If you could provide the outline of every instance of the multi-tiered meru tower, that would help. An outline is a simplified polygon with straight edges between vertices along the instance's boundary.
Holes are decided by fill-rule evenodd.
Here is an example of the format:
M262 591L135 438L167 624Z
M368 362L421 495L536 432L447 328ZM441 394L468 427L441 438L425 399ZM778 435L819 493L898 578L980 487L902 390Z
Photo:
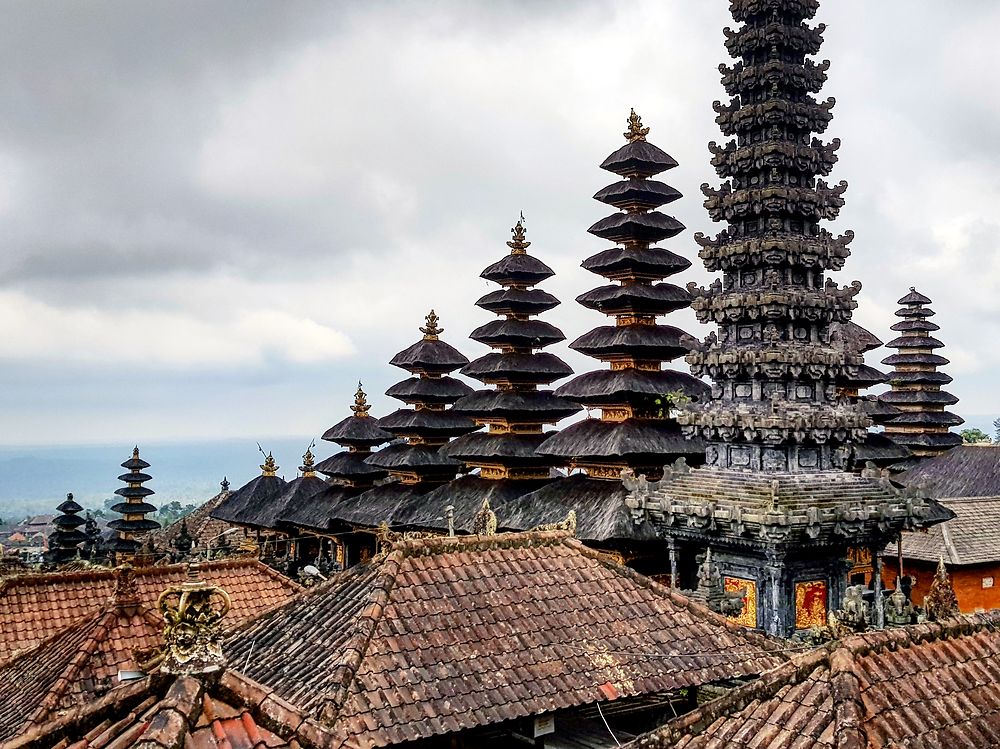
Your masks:
M425 496L423 518L412 517L411 523L431 527L440 526L438 519L451 504L456 526L468 530L487 499L495 510L551 481L551 468L557 461L538 452L538 447L550 434L544 428L580 411L580 407L542 387L573 373L570 367L556 356L540 350L565 339L561 329L535 317L559 305L559 299L535 286L555 274L550 267L529 253L523 216L511 230L510 253L484 270L480 276L503 287L480 298L475 304L500 318L476 328L469 337L495 350L471 362L460 372L491 387L467 394L456 402L453 409L489 429L457 438L442 449L442 453L479 472L461 477Z
M820 222L837 218L847 183L831 186L822 179L834 168L839 141L826 143L812 136L826 131L834 101L816 102L829 66L806 59L820 50L823 27L807 25L818 9L817 0L732 0L731 11L740 28L726 33L729 52L740 61L720 68L731 103L715 105L722 132L733 139L722 148L712 143L713 163L724 182L719 189L703 188L710 217L729 226L713 239L698 237L706 267L723 275L708 288L689 287L698 319L719 326L688 359L694 373L713 379L712 400L678 416L689 438L706 441L706 468L692 471L678 464L652 492L643 481L629 477L637 517L652 517L670 541L675 581L691 586L694 555L708 546L725 574L727 588L747 591L742 621L780 635L825 623L828 611L841 605L845 585L847 548L865 546L877 555L901 529L927 526L948 516L938 504L920 497L900 495L888 481L846 472L853 443L863 443L871 420L837 388L864 381L862 353L834 333L850 321L860 283L842 289L825 274L843 268L852 234L836 238Z
M936 352L945 345L931 334L941 328L929 319L936 313L927 306L932 301L911 287L908 294L896 302L902 307L894 313L903 320L890 327L900 335L885 345L898 351L881 362L894 367L889 376L891 390L878 396L881 402L899 410L900 414L885 422L885 434L894 441L909 448L916 458L935 457L961 444L963 437L949 430L964 423L964 419L944 409L958 402L958 398L940 388L952 382L951 376L936 370L950 361Z
M598 411L600 416L573 423L542 443L538 452L578 472L528 495L498 515L502 525L519 528L563 519L569 510L577 512L577 537L620 550L629 560L642 553L635 543L656 540L650 526L639 527L632 521L622 501L621 472L626 469L658 477L664 463L683 456L699 463L705 449L700 440L684 437L674 417L675 407L707 396L708 386L691 375L663 367L663 363L682 357L698 345L697 340L679 328L658 323L658 318L691 305L691 296L684 288L663 281L691 267L690 261L662 247L653 246L684 231L682 223L657 209L682 197L676 189L652 177L677 166L676 160L647 140L648 130L634 111L629 118L625 145L606 158L600 167L622 178L597 192L594 199L619 210L594 224L589 233L617 245L583 260L582 267L610 282L578 296L577 303L611 317L614 324L598 327L576 339L569 347L606 364L608 368L580 375L556 390L556 395ZM655 566L642 569L656 573Z
M120 513L122 517L109 522L107 526L117 531L117 536L109 545L115 564L121 564L133 559L141 547L140 539L150 531L160 528L160 523L147 518L146 515L158 511L156 507L146 501L155 491L142 485L153 478L143 471L151 465L140 457L139 449L136 445L130 458L120 465L129 471L117 478L127 485L114 492L124 500L111 507L112 511Z
M87 540L87 536L81 528L87 521L78 515L84 508L75 501L73 494L69 493L64 501L56 508L59 513L53 520L55 531L48 536L49 550L46 556L48 560L57 564L71 561L80 557L80 545Z

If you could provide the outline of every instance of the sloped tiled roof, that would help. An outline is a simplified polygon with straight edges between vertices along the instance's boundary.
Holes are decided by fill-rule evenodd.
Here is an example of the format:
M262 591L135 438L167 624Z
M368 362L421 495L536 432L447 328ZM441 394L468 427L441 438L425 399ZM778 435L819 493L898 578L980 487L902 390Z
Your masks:
M227 643L226 651L233 663L247 664L245 673L362 747L384 746L610 699L649 695L762 672L783 661L779 647L629 569L613 563L562 531L400 540L383 559L354 568L240 629Z
M109 609L90 616L30 650L0 665L0 742L24 731L27 726L42 722L57 712L102 695L118 684L118 670L138 671L140 663L162 645L163 619L150 609L143 607L122 607L111 605Z
M1000 562L1000 497L977 497L964 499L943 499L938 501L956 514L955 518L942 524L932 527L925 532L903 532L903 557L936 563L941 557L950 566L959 566ZM893 554L897 553L895 544L891 544L889 550Z
M104 608L115 587L114 570L101 568L77 572L17 575L0 580L0 662L31 648ZM240 559L203 563L200 567L202 577L208 582L226 590L232 600L231 622L235 623L257 615L283 602L301 590L300 586L255 559ZM184 582L186 575L186 565L169 565L135 570L140 602L152 608L160 594L168 586Z
M747 749L903 749L939 749L946 747L969 749L991 749L1000 745L1000 612L987 615L973 615L948 621L856 635L796 657L759 678L626 745L630 749L713 749L732 746Z
M935 457L922 460L913 468L900 475L897 479L906 485L923 484L930 495L936 498L959 498L1000 496L1000 445L961 445Z
M269 749L329 746L329 737L325 729L302 717L295 708L232 669L201 679L190 676L176 677L158 673L119 687L98 700L80 703L60 716L30 729L2 746L6 749L53 749L71 746L75 749L121 749L125 747L205 749Z

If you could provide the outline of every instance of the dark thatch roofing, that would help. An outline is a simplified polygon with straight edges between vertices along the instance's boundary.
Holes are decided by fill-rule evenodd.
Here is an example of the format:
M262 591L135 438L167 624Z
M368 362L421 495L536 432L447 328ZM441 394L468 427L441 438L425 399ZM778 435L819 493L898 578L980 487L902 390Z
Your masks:
M611 356L632 356L639 359L652 360L669 360L685 354L698 348L699 342L691 335L676 327L664 325L629 325L627 326L600 326L582 335L570 344L570 348L598 359Z
M931 495L937 498L993 497L1000 496L1000 446L960 445L938 456L922 460L913 468L900 475L898 480L905 484L923 485Z
M335 505L331 514L331 520L352 526L375 528L385 521L391 525L398 506L402 503L421 497L435 487L425 484L406 484L395 482L390 482L372 488L358 495L344 498Z
M615 247L587 258L581 265L585 269L597 274L610 278L631 274L649 279L665 278L688 269L691 265L691 261L666 249L657 247L645 248L633 247L629 248Z
M620 481L592 479L582 474L576 474L558 479L495 510L500 528L514 530L523 530L545 524L557 523L565 519L570 511L576 512L576 536L582 540L590 542L627 541L653 541L659 538L652 524L645 520L637 524L625 503L627 492Z
M561 303L554 295L540 289L506 288L488 293L476 301L476 305L483 309L498 314L508 314L512 313L530 315L540 314L557 306Z
M454 440L439 449L443 455L470 463L497 463L507 466L546 466L552 464L552 459L539 454L537 449L553 432L539 434L497 433L482 432L466 435Z
M380 428L398 436L418 435L425 437L439 437L456 436L468 433L480 428L469 419L452 410L400 409L379 420ZM374 465L382 465L377 461L373 461ZM385 452L391 446L379 452Z
M493 352L476 359L461 369L461 374L485 382L508 380L512 382L538 384L547 384L572 374L572 368L558 357L548 352L524 353L503 353Z
M360 488L337 484L327 484L322 490L304 497L297 503L284 507L277 519L279 523L322 531L330 530L332 523L331 519L340 503L345 500L358 495L364 490Z
M659 181L633 178L619 181L605 187L598 191L592 198L620 209L638 209L651 210L670 203L682 197L681 193L671 186Z
M512 421L555 423L580 411L582 407L549 391L527 390L478 390L464 397L455 404L453 410L477 419L498 418L506 418Z
M454 525L457 531L469 533L473 531L474 520L483 507L483 502L488 499L495 513L521 497L549 483L552 479L534 480L497 480L485 479L477 475L466 475L439 487L425 495L409 497L396 508L393 519L393 528L447 531L446 507L453 506Z
M539 452L545 455L582 461L608 459L612 462L642 462L651 457L659 465L671 462L678 456L704 456L705 447L701 441L684 437L675 422L632 418L619 422L606 421L590 418L571 424L545 441L539 448Z
M607 314L626 314L630 313L656 315L663 315L675 310L690 306L691 296L687 290L670 283L637 283L624 285L614 284L599 287L578 296L575 300L583 306Z
M468 359L455 348L439 339L422 339L397 354L390 360L390 364L414 373L423 372L435 374L445 374L468 364Z
M247 520L254 525L267 528L273 528L277 526L282 516L305 503L309 503L313 496L325 490L329 486L323 479L315 475L306 475L298 477L287 483L284 490L269 506L267 510Z
M565 340L564 334L556 327L544 321L535 319L526 320L510 319L500 319L491 321L475 329L469 337L474 340L492 346L508 345L521 347L540 348Z
M650 177L678 166L678 162L661 149L645 140L638 140L626 144L605 159L599 167L624 177Z
M225 644L231 662L247 665L245 673L312 717L324 716L335 734L352 737L355 747L398 745L606 700L651 696L737 677L749 677L776 667L785 659L780 645L744 629L625 567L614 564L562 531L409 539L394 543L385 557L350 569L235 633Z
M488 267L480 274L482 278L501 284L507 284L513 282L532 286L554 275L554 271L542 261L528 254L510 254Z
M393 385L386 391L386 395L409 404L449 404L473 391L472 388L464 382L449 376L431 378L415 377L404 380Z
M284 490L287 485L285 480L277 476L271 476L259 475L240 488L234 491L211 512L211 517L228 522L240 524L251 524L243 518L252 517L268 512L270 506Z
M376 419L368 416L361 417L353 415L344 419L328 429L322 436L323 440L346 446L370 447L385 443L392 439L391 435L381 430Z
M863 467L868 460L878 465L886 465L903 461L912 457L912 452L906 447L897 443L882 433L868 432L864 443L854 445L854 451L853 460L856 466Z
M383 469L365 462L371 453L365 452L352 452L346 451L337 453L322 461L315 466L316 471L333 478L372 482L386 476L387 472Z
M668 215L653 211L648 213L617 213L600 220L589 228L587 232L612 242L625 244L638 243L653 243L676 236L686 228L681 222Z
M556 389L556 394L586 405L617 404L631 402L636 395L645 400L670 393L681 392L696 401L707 399L711 389L705 382L686 373L671 370L649 371L630 368L622 370L599 370L580 375Z
M398 469L402 470L409 469L417 471L424 468L439 469L454 468L456 472L460 466L459 462L451 459L442 454L438 448L427 445L412 445L404 443L400 443L385 447L366 458L367 464L391 470Z

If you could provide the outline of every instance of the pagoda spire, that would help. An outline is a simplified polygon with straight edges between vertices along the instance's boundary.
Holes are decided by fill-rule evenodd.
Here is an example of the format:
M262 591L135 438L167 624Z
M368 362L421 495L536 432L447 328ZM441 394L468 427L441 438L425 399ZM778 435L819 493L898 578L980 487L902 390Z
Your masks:
M937 369L949 363L948 359L934 352L945 345L932 335L940 327L928 319L936 313L928 307L932 300L910 287L909 293L897 301L901 306L895 314L902 320L890 327L900 336L885 345L890 348L897 349L896 353L884 359L882 363L895 367L889 376L891 390L880 395L879 400L882 404L897 409L900 413L885 422L885 434L894 441L907 447L917 458L932 457L943 453L963 443L961 436L948 430L963 423L964 419L944 409L958 402L958 398L941 389L953 379Z
M155 492L142 484L151 480L151 476L143 472L151 465L141 458L138 446L135 446L130 458L120 465L129 471L117 478L127 485L114 492L124 500L112 506L112 511L122 514L122 518L109 522L108 526L117 532L117 538L112 541L110 547L115 564L121 564L134 558L141 546L140 539L150 531L160 528L160 523L145 517L147 514L156 512L156 507L145 500Z
M511 230L510 253L481 272L481 277L502 287L481 297L475 304L500 318L476 328L469 337L494 349L462 368L462 373L491 387L462 396L452 409L472 419L477 425L486 426L488 431L464 435L441 449L445 455L462 461L469 469L478 470L478 475L460 477L426 498L429 512L440 514L449 502L455 505L459 523L474 515L490 495L497 505L526 493L549 479L554 460L538 453L538 447L547 437L544 428L580 411L580 407L542 387L573 372L560 358L540 350L565 338L559 329L535 317L559 305L559 300L536 286L554 273L547 265L528 253L529 245L523 213Z
M573 424L547 440L538 451L584 471L592 478L619 481L623 469L633 469L650 476L660 476L663 465L683 456L699 463L703 453L702 442L682 436L673 412L680 404L707 397L707 386L689 374L663 368L663 364L695 350L698 341L678 328L657 323L659 317L691 305L689 291L662 280L690 268L690 261L654 244L678 235L686 228L677 220L657 209L682 197L676 189L651 177L678 166L674 159L646 139L650 131L633 108L629 116L626 143L603 162L600 167L623 178L595 193L594 198L619 210L591 226L589 233L619 245L587 258L581 266L611 282L577 297L577 303L613 318L613 325L595 328L570 344L571 348L607 364L609 369L579 375L556 390L556 395L601 411L601 419L589 419Z
M352 493L358 493L374 486L376 481L384 478L389 474L384 469L368 464L366 460L372 453L372 448L391 441L392 435L381 429L376 419L370 416L370 410L363 384L359 381L350 410L352 415L332 426L322 436L323 440L335 443L346 450L316 464L315 470L325 475L337 484L358 490Z
M65 500L57 506L58 515L53 520L56 529L49 537L49 548L48 557L51 562L60 563L71 561L80 555L80 544L87 540L87 536L79 527L86 525L86 520L78 515L84 508L75 501L72 493L68 493Z
M413 376L390 387L385 393L407 405L380 419L377 427L400 441L371 454L364 463L388 472L393 483L375 487L356 498L356 507L350 508L350 522L376 527L382 522L395 520L389 516L403 501L413 500L412 509L420 505L417 499L436 487L453 479L462 467L460 462L443 454L439 449L452 438L472 432L478 428L470 419L449 409L450 405L472 391L469 385L447 375L469 363L468 359L441 338L443 332L438 315L432 309L420 328L423 338L395 355L389 363L408 372ZM406 512L400 508L401 518Z

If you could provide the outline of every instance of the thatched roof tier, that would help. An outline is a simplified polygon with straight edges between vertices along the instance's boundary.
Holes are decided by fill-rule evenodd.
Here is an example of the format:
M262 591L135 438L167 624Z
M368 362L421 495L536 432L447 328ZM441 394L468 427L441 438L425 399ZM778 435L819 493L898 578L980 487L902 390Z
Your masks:
M335 454L315 465L315 470L331 478L345 480L371 482L384 478L387 474L385 470L367 463L366 459L371 453L367 451L350 452L346 451Z
M663 248L653 247L615 247L592 256L584 261L581 265L584 269L613 280L632 278L637 280L652 281L658 280L674 275L690 268L691 262L683 257Z
M377 419L371 417L359 418L355 416L350 416L331 427L321 436L323 440L346 446L375 446L390 441L393 436L379 428Z
M269 506L284 490L287 485L285 480L275 475L269 475L265 473L257 476L245 485L234 491L222 502L215 509L210 515L214 518L235 524L256 525L252 521L257 515L266 511Z
M511 433L503 434L484 432L471 434L458 438L441 448L441 453L448 457L457 459L470 464L479 464L485 462L517 467L534 467L551 465L550 459L538 453L538 446L554 433L523 434Z
M135 502L122 502L114 504L110 509L114 512L125 514L154 513L158 510L154 505L144 502L139 501Z
M318 531L328 531L332 529L333 523L332 518L338 505L342 502L361 493L364 489L338 484L327 484L323 489L307 497L303 497L301 501L293 505L285 506L277 517L278 523Z
M501 319L489 322L475 329L469 337L474 340L495 348L510 347L525 349L538 349L565 340L563 333L556 327L546 322L538 320Z
M895 417L904 412L895 406L882 401L877 396L871 395L859 398L858 404L862 411L876 424L882 424L886 421Z
M925 486L930 494L936 498L979 497L1000 497L1000 445L961 445L938 456L920 461L917 465L899 477L900 481L911 486Z
M422 404L439 405L450 404L472 392L472 388L464 382L449 376L439 377L417 377L406 379L391 386L384 394L408 404Z
M655 243L675 236L684 231L685 226L675 218L656 212L648 213L617 213L600 220L587 229L591 234L613 242L627 245Z
M853 455L852 459L855 466L863 466L870 461L880 467L886 467L912 458L912 452L906 447L885 436L884 434L869 432L864 442L853 444Z
M692 460L699 460L704 451L704 445L700 440L683 437L675 423L661 420L630 418L622 421L608 421L597 419L587 419L570 425L544 442L538 449L541 454L562 458L579 465L612 464L652 466L661 467L670 456L690 456Z
M885 344L888 348L925 350L943 348L945 344L937 339L930 336L922 336L908 335L896 338Z
M476 430L477 426L469 419L450 410L408 409L400 409L379 420L380 428L398 437L446 438L465 434Z
M343 524L368 528L375 528L385 521L392 526L397 508L404 502L416 501L431 490L433 486L427 483L407 484L393 482L374 487L363 493L340 500L331 511L331 524Z
M948 427L960 425L964 423L964 419L956 415L946 411L929 411L921 412L903 413L893 418L891 422L894 427L907 426L943 426Z
M484 501L488 500L493 511L501 510L521 497L546 485L552 479L489 479L476 475L466 475L458 478L422 496L412 496L399 503L393 515L393 527L402 530L429 530L444 531L448 530L447 507L452 506L453 525L456 531L471 533L477 516L482 509Z
M420 444L406 444L402 443L390 445L370 455L366 460L367 464L387 469L391 472L396 471L433 475L452 473L456 474L461 465L458 461L445 457L436 447Z
M619 370L600 370L580 375L556 390L556 394L588 406L596 406L632 403L638 399L648 404L649 399L679 392L694 400L702 400L708 397L710 388L706 383L686 373L669 370L652 371L630 368Z
M899 332L934 332L941 329L939 325L923 317L905 319L892 325L889 329Z
M498 315L537 315L554 308L560 304L557 298L541 289L505 288L485 295L475 302L476 306Z
M286 514L297 508L310 502L312 497L327 490L330 485L311 471L288 482L284 490L271 504L268 512L257 516L257 522L264 527L272 528L277 527Z
M905 365L942 366L949 364L950 360L937 354L909 352L894 354L882 360L882 363L890 366Z
M523 390L478 390L460 400L454 406L454 411L479 421L501 421L514 423L553 424L580 411L580 406L549 391Z
M629 179L636 178L648 178L677 166L678 162L661 149L643 139L632 140L609 156L600 164L601 168Z
M480 274L482 278L502 285L507 284L514 284L526 286L533 286L554 275L554 271L542 261L533 256L526 254L510 254L488 267Z
M955 395L941 391L923 390L893 390L881 394L877 397L883 402L891 405L903 407L911 405L944 406L957 404L959 400Z
M892 373L889 379L895 384L918 385L945 385L951 383L954 379L949 375L942 372L914 370L897 370Z
M596 288L577 297L576 301L583 306L610 315L627 315L631 314L659 316L689 306L691 302L691 294L683 288L667 283L632 283L623 285L609 285Z
M578 338L570 344L570 348L594 358L605 360L620 358L628 358L647 361L666 361L674 359L698 348L700 344L694 337L676 327L664 325L640 325L602 326L594 329Z
M652 210L672 202L683 196L677 189L659 181L643 179L628 179L616 182L600 190L593 196L595 200L611 205L618 209L630 211L645 210Z
M390 361L391 365L404 369L413 373L446 374L468 364L468 359L456 349L450 345L438 339L429 340L425 339L417 342L394 356Z
M886 374L875 368L865 365L860 365L850 369L847 374L838 377L838 384L844 385L848 385L859 388L867 388L876 385L888 382L889 378Z
M524 353L501 353L493 352L476 359L461 369L462 374L485 383L507 382L521 384L548 384L572 374L572 368L558 357L546 352Z

